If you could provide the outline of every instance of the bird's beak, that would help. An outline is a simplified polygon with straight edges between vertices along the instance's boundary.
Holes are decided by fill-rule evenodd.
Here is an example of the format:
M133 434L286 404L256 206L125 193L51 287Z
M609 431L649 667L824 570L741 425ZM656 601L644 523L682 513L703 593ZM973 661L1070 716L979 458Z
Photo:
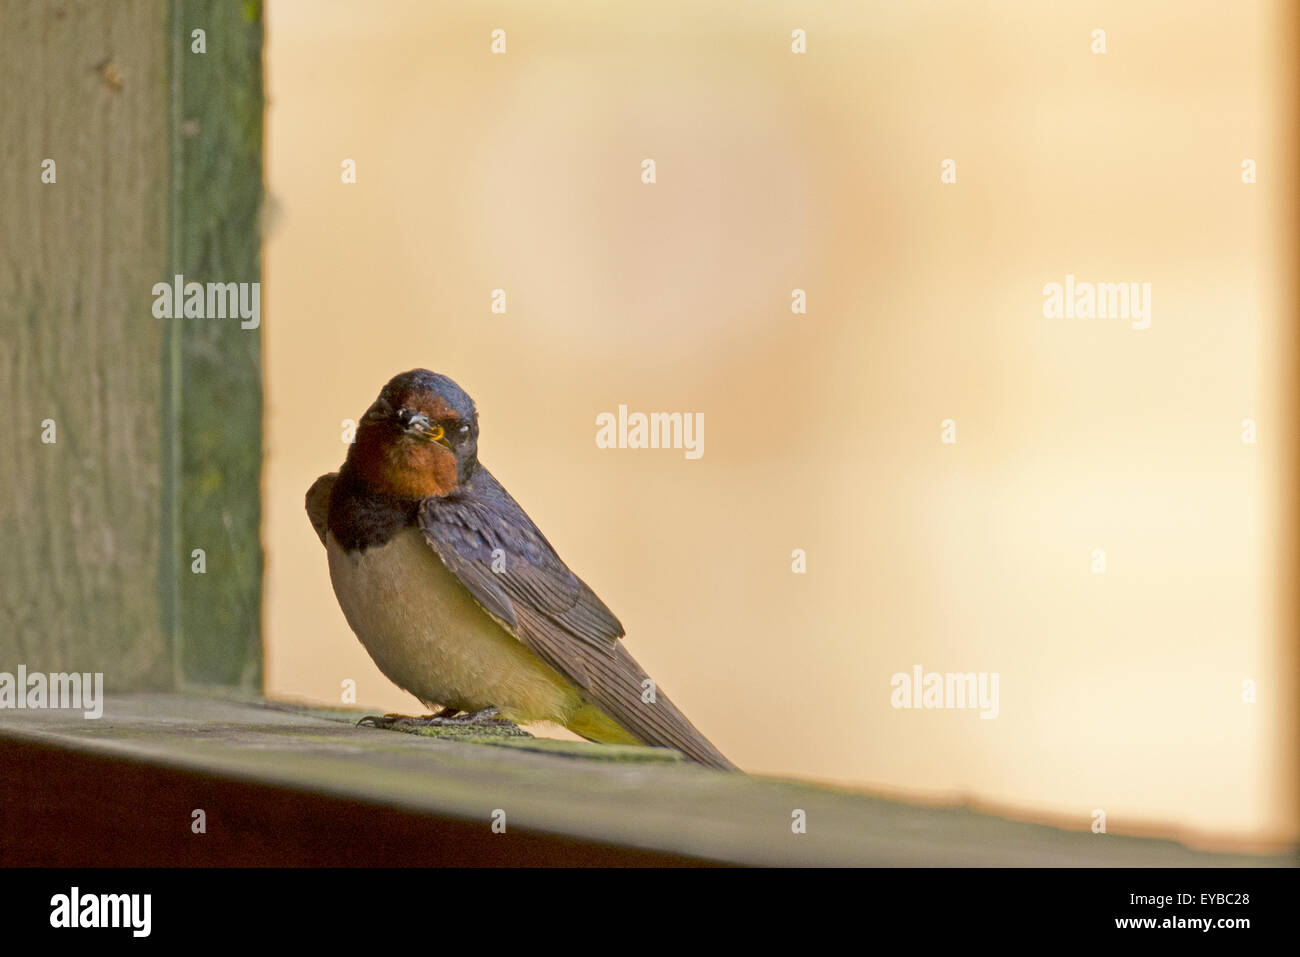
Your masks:
M450 446L445 436L445 432L442 426L431 423L428 417L423 413L403 409L398 412L397 417L407 435L430 442L435 442L450 450Z

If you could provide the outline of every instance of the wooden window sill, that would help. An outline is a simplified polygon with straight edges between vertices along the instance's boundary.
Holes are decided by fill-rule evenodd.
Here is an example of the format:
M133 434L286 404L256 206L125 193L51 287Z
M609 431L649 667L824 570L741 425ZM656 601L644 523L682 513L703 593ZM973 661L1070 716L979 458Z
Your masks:
M359 713L205 695L109 694L101 720L85 720L77 711L0 711L0 864L68 866L359 865L657 865L1226 866L1286 864L1286 858L1199 853L1172 841L1082 833L1005 819L964 808L923 807L811 784L706 771L658 749L627 749L527 738L483 743L462 732L426 736L353 726ZM791 814L798 807L807 813L807 834L791 833ZM192 833L193 810L206 814L206 834ZM492 832L496 810L505 811L506 833Z

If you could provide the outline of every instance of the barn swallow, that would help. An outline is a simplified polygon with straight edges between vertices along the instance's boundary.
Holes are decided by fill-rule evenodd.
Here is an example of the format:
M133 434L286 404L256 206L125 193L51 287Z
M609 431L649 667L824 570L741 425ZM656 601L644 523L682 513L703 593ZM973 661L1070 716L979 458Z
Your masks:
M623 645L624 627L591 589L566 566L535 524L477 457L479 426L474 401L449 377L418 369L393 377L364 415L341 469L318 478L306 495L307 514L326 549L332 586L345 618L380 670L436 714L417 720L427 724L551 721L595 742L665 746L711 768L736 769L657 688Z

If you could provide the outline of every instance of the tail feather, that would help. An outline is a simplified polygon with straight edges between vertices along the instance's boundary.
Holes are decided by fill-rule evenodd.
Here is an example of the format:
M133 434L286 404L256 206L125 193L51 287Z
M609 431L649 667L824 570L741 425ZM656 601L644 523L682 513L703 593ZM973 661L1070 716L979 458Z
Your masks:
M654 686L653 695L647 695L647 674L619 641L610 657L590 655L585 663L592 679L584 694L609 718L643 744L674 748L700 764L720 770L738 770L677 708L658 688ZM581 729L570 728L581 735Z
M567 729L590 741L603 744L642 746L642 742L602 712L594 705L583 702L564 724Z

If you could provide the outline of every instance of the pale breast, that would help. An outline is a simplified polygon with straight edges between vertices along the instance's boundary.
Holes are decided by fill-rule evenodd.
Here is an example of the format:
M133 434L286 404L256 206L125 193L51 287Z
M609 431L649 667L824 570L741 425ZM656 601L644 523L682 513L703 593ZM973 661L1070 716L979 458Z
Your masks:
M494 622L431 550L418 529L408 527L382 546L348 554L330 534L326 541L332 585L346 619L381 671L394 683L416 696L426 706L444 705L470 711L493 706L516 720L562 720L578 701L574 690L516 639Z

